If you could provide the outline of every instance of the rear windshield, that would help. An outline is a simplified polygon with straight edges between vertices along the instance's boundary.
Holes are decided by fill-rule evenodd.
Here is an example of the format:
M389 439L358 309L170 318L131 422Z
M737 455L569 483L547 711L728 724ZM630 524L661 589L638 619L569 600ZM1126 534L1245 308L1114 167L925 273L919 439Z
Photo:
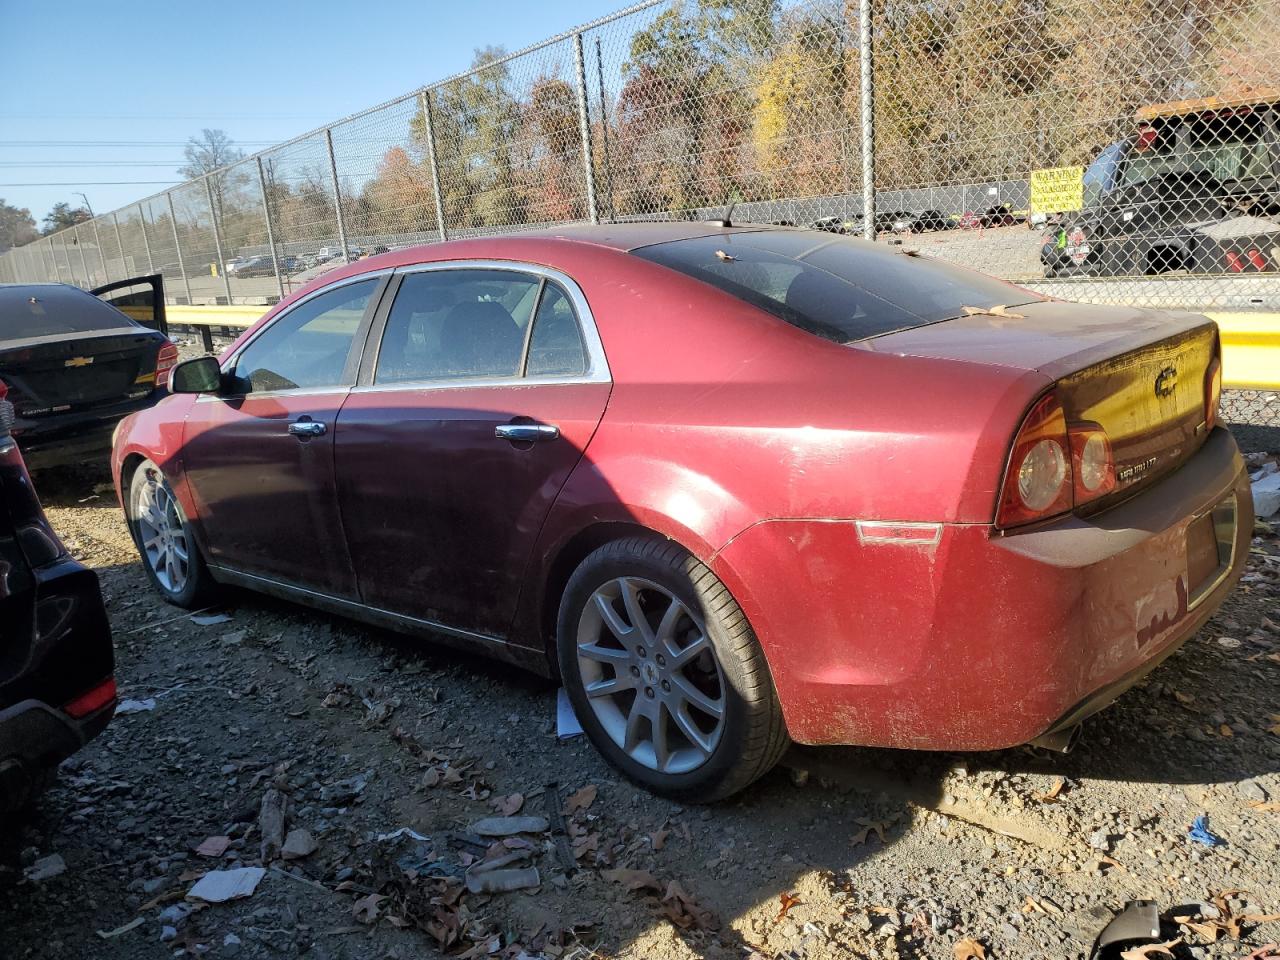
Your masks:
M911 256L857 239L809 231L766 231L718 235L663 243L633 250L633 254L701 280L760 308L793 325L834 342L846 343L961 316L966 306L983 310L999 305L1012 306L1044 299L1030 291L936 260Z
M141 327L118 310L84 291L64 284L0 286L0 344L7 340L20 340L85 332L93 332L125 328Z

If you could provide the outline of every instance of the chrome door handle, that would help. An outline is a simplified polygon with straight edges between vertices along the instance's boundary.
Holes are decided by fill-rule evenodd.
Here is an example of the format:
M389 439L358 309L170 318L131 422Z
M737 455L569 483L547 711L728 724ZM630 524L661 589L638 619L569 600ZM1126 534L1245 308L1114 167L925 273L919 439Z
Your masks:
M504 424L496 426L494 435L498 438L513 441L529 441L552 440L558 438L560 434L559 428L553 425L519 423L515 424Z
M301 438L308 438L321 436L326 433L326 425L322 422L307 420L300 420L289 424L288 431L291 435Z

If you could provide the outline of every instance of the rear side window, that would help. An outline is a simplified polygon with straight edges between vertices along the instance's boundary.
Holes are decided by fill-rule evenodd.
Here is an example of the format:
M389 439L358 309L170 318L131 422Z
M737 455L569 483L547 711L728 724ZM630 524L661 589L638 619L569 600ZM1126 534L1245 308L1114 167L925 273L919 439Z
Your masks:
M243 350L236 362L235 373L250 393L340 385L355 334L379 280L370 279L345 285L313 297L275 320Z
M379 384L422 381L582 375L586 370L586 357L577 320L568 299L558 286L532 274L511 270L473 269L442 269L407 274L403 279L388 317L379 352L374 381Z
M21 340L63 335L125 329L142 330L141 326L115 308L85 292L71 286L51 285L0 286L0 340Z
M837 343L846 343L964 315L964 307L987 309L999 305L1011 306L1044 299L1030 291L939 261L910 256L852 238L805 231L766 231L720 235L670 242L637 249L632 253L710 284L760 308L797 327Z

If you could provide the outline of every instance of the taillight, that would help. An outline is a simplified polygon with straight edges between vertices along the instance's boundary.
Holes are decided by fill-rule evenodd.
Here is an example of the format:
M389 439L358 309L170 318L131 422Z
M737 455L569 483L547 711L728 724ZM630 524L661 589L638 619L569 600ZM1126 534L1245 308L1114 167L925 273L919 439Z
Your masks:
M1204 387L1205 397L1205 418L1206 432L1211 431L1215 426L1218 420L1222 385L1222 370L1220 357L1215 356L1206 370Z
M115 701L117 694L117 685L114 677L110 677L94 688L64 706L62 710L75 719L81 719Z
M178 347L170 341L161 347L157 356L155 381L157 387L167 386L170 371L178 359Z
M1078 507L1087 502L1110 493L1116 486L1115 466L1110 442L1104 430L1095 423L1073 423L1068 429L1072 453L1072 467L1074 506Z
M1025 419L1015 439L1003 486L997 524L1006 528L1053 516L1070 510L1072 505L1071 457L1064 412L1056 396L1050 393L1037 402Z

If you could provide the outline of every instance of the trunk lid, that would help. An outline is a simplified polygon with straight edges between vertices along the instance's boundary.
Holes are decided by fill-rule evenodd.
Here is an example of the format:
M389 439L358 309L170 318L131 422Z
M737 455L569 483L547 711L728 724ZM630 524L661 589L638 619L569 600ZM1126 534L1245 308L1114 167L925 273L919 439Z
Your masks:
M1009 308L1004 315L978 314L880 337L861 345L876 351L998 365L1037 372L1054 382L1069 423L1095 423L1107 433L1115 460L1117 484L1112 494L1087 504L1091 513L1131 494L1184 463L1205 442L1205 376L1219 349L1216 323L1203 316L1126 307L1096 306L1052 301Z
M72 333L8 342L0 349L0 376L10 387L9 398L20 418L35 418L144 396L154 390L157 357L164 340L160 335L135 326L112 330Z

